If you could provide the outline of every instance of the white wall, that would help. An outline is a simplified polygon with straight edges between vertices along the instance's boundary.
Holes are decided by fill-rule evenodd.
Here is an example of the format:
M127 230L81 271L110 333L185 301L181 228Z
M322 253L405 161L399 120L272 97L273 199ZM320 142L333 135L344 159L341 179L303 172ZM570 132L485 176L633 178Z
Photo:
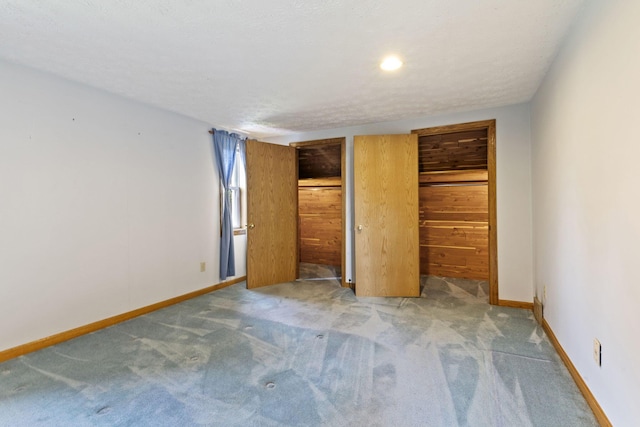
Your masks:
M219 225L218 182L207 124L129 101L125 99L12 64L0 61L0 276L0 350L9 348L218 283ZM240 255L238 275L244 275L243 235L238 243ZM207 272L199 273L200 261L207 261Z
M547 288L544 315L565 350L612 423L617 426L637 425L640 415L640 269L638 265L640 234L640 175L638 163L640 144L635 127L640 117L639 97L640 89L640 2L619 0L590 1L532 102L532 135L535 265L536 294L543 297L543 285ZM592 342L597 337L603 345L603 365L598 367L592 357Z
M408 133L413 129L491 119L496 119L497 149L498 259L499 291L499 299L533 302L531 223L530 127L528 103L506 107L414 119L303 133L264 139L268 142L287 144L292 142L337 137L346 137L347 143L347 230L353 230L353 202L352 198L353 180L352 160L354 135ZM347 254L347 280L353 277L353 231L346 240Z

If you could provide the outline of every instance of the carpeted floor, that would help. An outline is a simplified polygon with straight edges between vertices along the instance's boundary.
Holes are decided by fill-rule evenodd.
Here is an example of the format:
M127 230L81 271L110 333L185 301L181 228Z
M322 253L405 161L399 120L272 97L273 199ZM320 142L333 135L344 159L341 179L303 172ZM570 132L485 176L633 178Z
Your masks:
M339 285L341 278L341 268L338 266L323 265L310 263L305 263L301 262L299 265L299 277L302 279L313 280L317 280L321 279L324 280L335 279Z
M248 291L242 283L28 355L0 364L0 426L188 426L192 425L239 426L597 426L596 421L553 348L528 311L487 305L486 283L432 277L425 279L422 298L356 298L350 290L339 287L337 280L305 280Z

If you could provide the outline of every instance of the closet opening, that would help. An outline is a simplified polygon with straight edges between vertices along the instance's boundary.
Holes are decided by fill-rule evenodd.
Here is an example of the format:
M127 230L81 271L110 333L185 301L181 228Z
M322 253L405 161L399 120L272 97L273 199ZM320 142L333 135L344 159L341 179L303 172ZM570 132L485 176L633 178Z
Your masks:
M348 286L343 277L345 262L344 238L345 234L344 225L345 200L344 196L345 170L345 138L328 139L299 142L289 144L297 149L298 157L298 246L299 278L305 280L335 280L342 286Z
M449 287L456 287L492 304L498 304L496 202L495 167L495 120L415 130L411 132L418 134L420 270L422 286L429 281L440 281Z

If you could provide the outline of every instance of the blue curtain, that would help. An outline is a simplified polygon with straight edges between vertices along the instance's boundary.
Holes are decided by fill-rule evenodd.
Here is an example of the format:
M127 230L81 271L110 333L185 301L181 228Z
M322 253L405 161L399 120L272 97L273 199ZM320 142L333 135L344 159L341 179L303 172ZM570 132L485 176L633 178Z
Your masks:
M217 167L224 192L224 196L221 201L222 205L221 231L220 252L220 276L221 280L225 280L229 276L235 276L234 239L231 212L231 195L229 191L230 183L236 156L236 147L241 141L244 147L244 141L238 135L219 130L213 129L213 144Z

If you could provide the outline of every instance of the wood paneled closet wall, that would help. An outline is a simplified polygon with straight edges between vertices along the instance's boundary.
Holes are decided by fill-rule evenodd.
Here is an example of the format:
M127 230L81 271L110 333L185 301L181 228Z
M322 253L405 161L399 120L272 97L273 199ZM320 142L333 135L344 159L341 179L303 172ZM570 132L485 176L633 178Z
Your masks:
M343 267L343 184L344 150L345 138L334 139L302 142L291 144L298 150L298 219L299 241L299 262Z
M419 134L418 142L419 158L420 250L420 274L452 277L489 280L489 219L488 174L488 129L461 130L439 133L426 129L413 132Z

